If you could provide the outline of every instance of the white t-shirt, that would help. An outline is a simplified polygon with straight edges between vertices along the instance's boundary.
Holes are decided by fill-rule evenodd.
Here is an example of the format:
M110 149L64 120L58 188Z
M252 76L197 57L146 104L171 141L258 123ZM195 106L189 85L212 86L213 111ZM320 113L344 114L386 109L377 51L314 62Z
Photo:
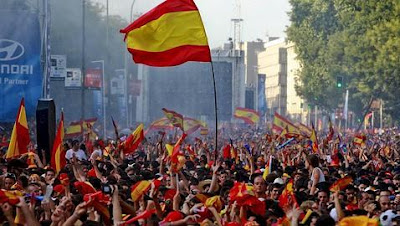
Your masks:
M66 153L66 159L70 160L71 158L72 160L73 155L75 155L77 159L81 161L82 160L87 160L87 157L84 151L80 149L77 150L79 151L74 151L73 149L69 149Z
M95 161L97 158L98 157L102 157L102 150L98 149L96 150L94 150L91 155L90 158L90 160L94 159Z
M314 174L316 171L319 175L319 181L317 181L317 183L324 182L325 182L325 177L322 171L319 167L318 167L314 168L314 169L311 176L311 181L314 182Z

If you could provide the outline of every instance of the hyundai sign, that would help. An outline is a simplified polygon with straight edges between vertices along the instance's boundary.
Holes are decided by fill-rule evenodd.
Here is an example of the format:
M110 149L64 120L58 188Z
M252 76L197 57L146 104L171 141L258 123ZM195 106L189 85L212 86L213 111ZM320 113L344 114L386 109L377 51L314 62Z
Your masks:
M40 29L37 14L27 11L16 11L0 10L0 101L0 122L13 122L16 116L21 98L24 96L27 115L30 116L34 115L38 98L40 97L42 89L42 78L40 64L40 49L41 45L40 34Z

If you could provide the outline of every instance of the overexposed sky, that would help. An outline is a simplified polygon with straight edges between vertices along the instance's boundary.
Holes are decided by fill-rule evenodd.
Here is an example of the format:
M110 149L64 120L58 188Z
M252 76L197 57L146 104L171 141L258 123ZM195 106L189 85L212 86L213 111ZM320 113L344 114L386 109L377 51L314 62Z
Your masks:
M290 9L289 0L195 0L203 19L211 48L222 46L227 41L229 37L233 37L233 27L231 19L237 18L238 11L237 2L240 2L240 6L241 18L243 19L241 36L242 41L254 41L259 38L264 40L267 35L272 36L285 37L284 31L289 24L289 18L287 14ZM134 0L109 0L109 8L110 14L117 14L127 19L129 18L131 5ZM136 0L134 6L133 15L146 12L164 0ZM107 0L94 0L105 5Z

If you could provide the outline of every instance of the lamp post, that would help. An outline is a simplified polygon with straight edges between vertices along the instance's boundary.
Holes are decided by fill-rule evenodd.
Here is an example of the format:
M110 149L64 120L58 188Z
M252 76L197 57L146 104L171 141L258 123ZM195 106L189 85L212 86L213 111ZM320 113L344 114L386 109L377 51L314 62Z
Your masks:
M105 65L104 60L98 60L94 61L90 61L93 63L101 63L102 67L102 96L103 120L103 138L106 139L106 111L105 94L105 80L104 63Z
M129 51L125 50L124 58L125 80L125 88L126 114L126 126L129 127L130 123L130 117L131 119L129 112L129 102L128 89L129 85L128 78L128 52ZM129 21L127 22L131 23L133 19L133 8L136 1L137 0L133 0L131 4L130 11ZM132 112L131 113L132 115Z

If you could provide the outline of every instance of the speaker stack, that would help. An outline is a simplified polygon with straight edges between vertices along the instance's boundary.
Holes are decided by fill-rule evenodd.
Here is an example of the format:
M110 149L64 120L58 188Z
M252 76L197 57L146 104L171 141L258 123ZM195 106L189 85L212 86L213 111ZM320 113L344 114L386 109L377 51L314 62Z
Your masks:
M42 149L45 155L47 164L49 164L51 160L51 153L55 137L56 125L56 121L55 104L53 99L39 99L36 112L36 128L38 151L39 156L42 158Z

